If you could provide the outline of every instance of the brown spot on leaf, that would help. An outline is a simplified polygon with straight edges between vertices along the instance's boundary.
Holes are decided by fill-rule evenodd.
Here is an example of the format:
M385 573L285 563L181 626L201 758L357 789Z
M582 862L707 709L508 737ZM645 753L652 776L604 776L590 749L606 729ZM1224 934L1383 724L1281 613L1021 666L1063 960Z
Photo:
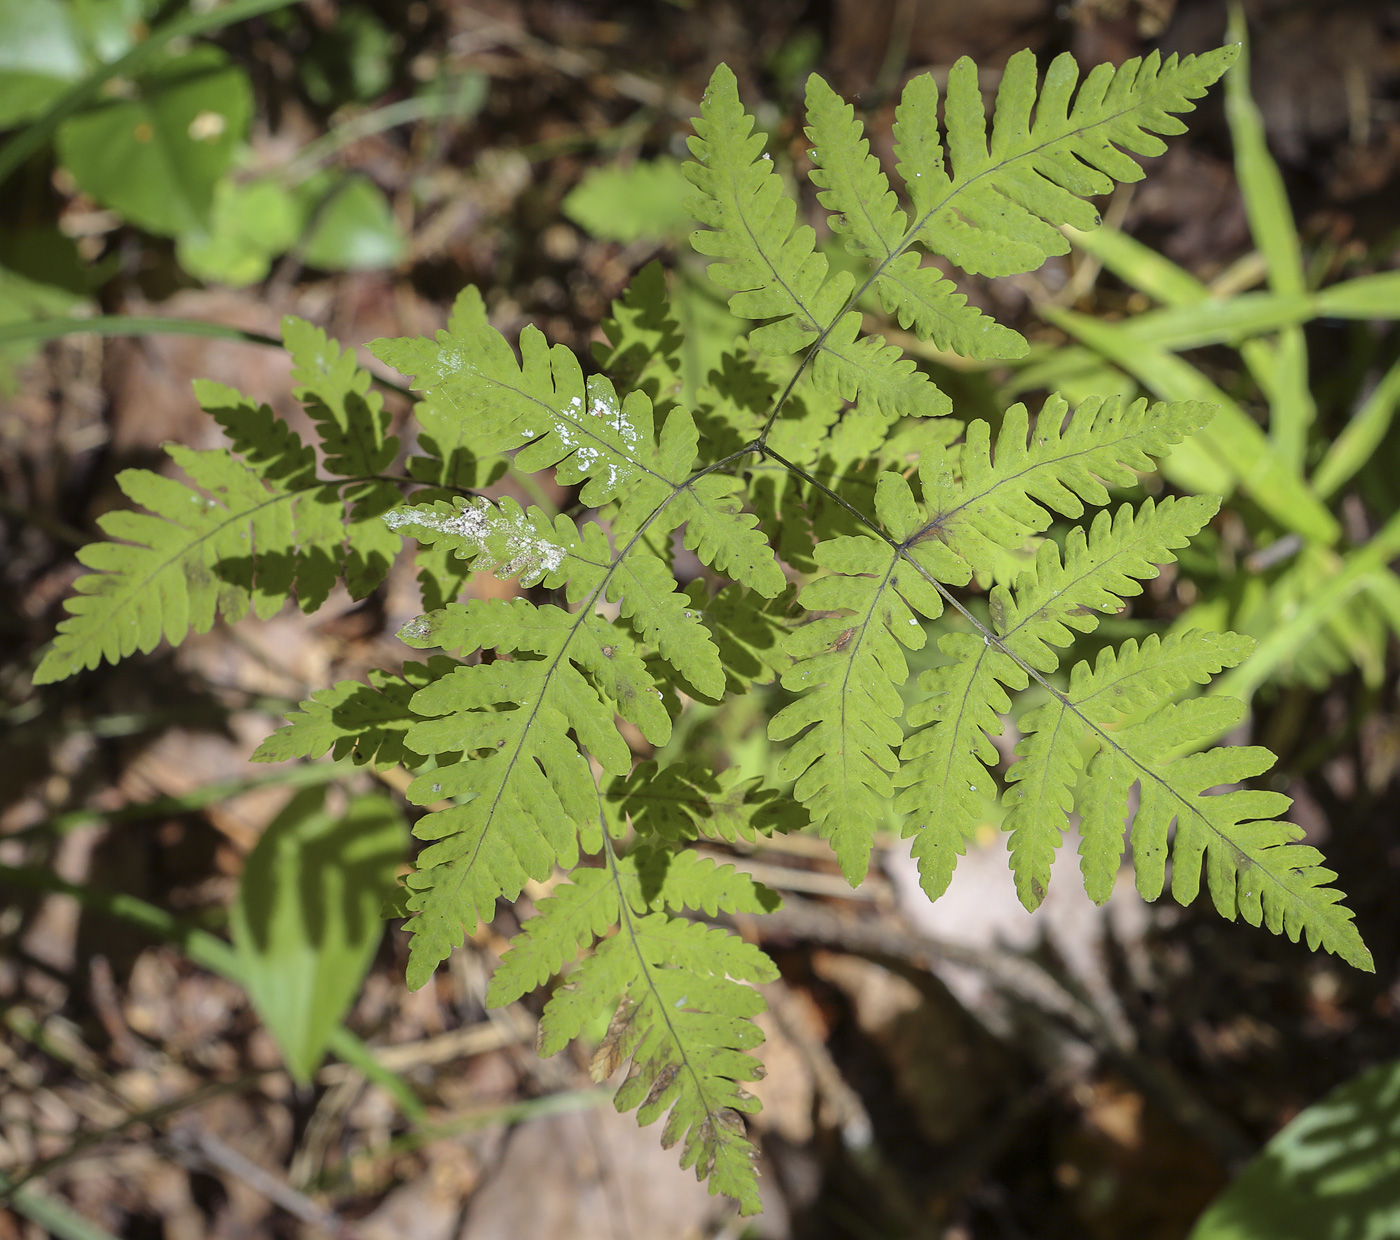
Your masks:
M627 1056L628 1036L636 1011L636 1005L631 999L624 999L615 1012L606 1034L594 1054L589 1069L591 1078L596 1082L602 1082L615 1073Z

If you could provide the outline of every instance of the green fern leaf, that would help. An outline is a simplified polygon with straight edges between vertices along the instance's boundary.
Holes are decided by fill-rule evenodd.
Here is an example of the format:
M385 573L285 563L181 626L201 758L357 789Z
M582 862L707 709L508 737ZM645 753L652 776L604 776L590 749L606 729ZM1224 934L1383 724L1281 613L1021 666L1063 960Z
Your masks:
M304 611L316 610L342 573L353 597L363 597L383 579L402 542L379 518L400 496L392 484L369 476L388 467L398 452L380 398L369 390L370 376L323 333L292 317L282 327L294 360L298 394L319 431L331 480L318 479L315 452L271 410L218 383L197 382L196 397L224 428L234 449L196 452L172 444L166 450L199 491L146 470L124 470L117 480L124 493L147 512L110 512L98 521L105 533L124 541L93 544L81 550L79 560L94 571L79 579L54 643L36 671L36 684L61 679L81 669L154 649L163 638L177 645L189 631L207 632L218 615L232 622L251 611L263 619L275 613L294 592Z
M791 588L773 599L763 600L735 585L725 586L708 598L704 582L694 582L687 589L692 605L700 611L718 649L726 677L727 692L744 693L752 685L772 683L780 678L792 662L783 646L788 630L788 618L794 594Z
M1188 905L1198 894L1203 864L1214 906L1227 919L1238 917L1296 941L1305 935L1310 949L1324 948L1359 968L1372 971L1374 964L1338 891L1326 885L1335 878L1316 849L1296 843L1304 835L1300 827L1276 820L1292 801L1276 792L1243 789L1211 794L1210 789L1234 784L1267 771L1275 760L1268 750L1254 746L1211 749L1175 759L1171 755L1183 748L1197 749L1245 717L1246 707L1230 698L1203 698L1170 706L1115 736L1093 761L1119 768L1112 777L1100 775L1099 788L1138 782L1142 793L1131 831L1138 888L1145 898L1155 899L1162 891L1170 828L1177 828L1171 848L1173 898Z
M851 106L840 99L824 80L813 73L807 83L807 134L814 146L812 181L822 189L818 200L832 213L831 228L845 237L848 249L876 264L875 285L886 311L940 348L978 359L1017 358L1028 352L1024 338L967 304L965 297L934 267L921 267L918 254L907 247L909 221L869 145Z
M496 504L484 498L399 507L384 515L387 525L426 544L448 547L479 570L490 570L500 577L519 576L525 585L565 586L571 604L588 598L618 603L623 616L700 692L714 698L723 692L724 675L717 649L689 599L676 591L676 584L665 563L636 545L615 557L602 530L591 524L579 530L563 515L551 520L537 508L523 509L509 497Z
M937 87L931 75L919 75L908 84L896 113L896 157L913 205L912 234L969 273L1002 276L1028 271L1070 247L1058 229L1066 224L1086 232L1099 224L1097 213L1083 198L1108 192L1115 181L1136 182L1143 174L1133 155L1153 157L1166 149L1158 134L1179 134L1186 127L1171 114L1185 112L1236 59L1238 47L1224 47L1201 56L1131 59L1119 67L1099 65L1074 93L1080 71L1070 55L1061 55L1051 64L1038 96L1035 53L1022 50L1009 59L997 94L990 145L976 66L964 56L950 71L946 99L947 153L939 138Z
M469 799L419 820L414 833L431 842L408 881L414 938L409 981L417 987L462 939L462 927L492 913L497 897L516 897L527 878L545 879L556 864L575 864L578 833L596 831L596 805L587 761L569 737L570 728L606 771L625 776L631 769L631 753L614 726L614 711L635 724L652 744L665 743L671 722L647 668L626 630L584 610L575 614L522 601L473 600L412 621L401 635L410 645L469 651L482 648L517 654L515 661L461 667L414 695L409 707L425 719L408 731L407 744L421 754L465 754L466 760L418 777L408 793L420 805L455 797Z
M569 883L558 886L540 905L536 916L525 922L520 936L503 956L488 988L487 1001L491 1006L504 1006L543 985L619 923L622 899L634 913L701 911L712 917L721 912L755 914L776 909L781 904L775 893L734 868L690 851L675 851L662 847L644 846L617 860L614 868L578 869Z
M340 496L298 476L267 481L224 450L196 451L169 444L167 451L201 491L146 470L124 470L116 480L125 494L147 512L114 511L98 519L103 532L122 542L93 542L79 551L78 559L93 572L79 578L53 644L35 672L35 684L57 681L79 670L155 649L163 638L175 646L190 632L208 632L218 614L233 622L252 610L263 618L276 612L294 589L309 582L303 598L311 607L323 597L340 558L344 529Z
M398 455L398 440L387 433L390 419L379 393L371 389L372 376L356 364L353 354L305 321L289 316L282 322L283 338L293 360L294 391L318 430L328 471L340 478L366 480L345 488L343 495L350 503L350 520L345 527L344 576L352 597L363 598L384 580L402 542L376 518L401 498L395 484L374 478L389 468Z
M1194 684L1204 685L1217 673L1242 662L1254 645L1251 639L1234 634L1207 633L1193 630L1160 638L1152 634L1140 644L1130 638L1121 648L1101 650L1094 668L1083 662L1074 665L1067 694L1027 713L1019 721L1027 761L1034 737L1054 730L1076 758L1090 758L1100 745L1114 743L1110 733ZM1078 803L1083 807L1080 851L1086 891L1098 903L1104 903L1111 893L1123 854L1123 807L1128 785L1116 785L1117 767L1104 762L1091 767ZM1009 778L1017 787L1008 793L1008 804L1023 806L1035 813L1032 799L1022 791L1021 762L1012 767ZM1064 823L1052 821L1045 832L1058 830Z
M1078 519L1086 504L1101 506L1109 501L1108 487L1133 486L1137 472L1155 469L1153 461L1206 424L1215 410L1196 401L1149 405L1140 399L1125 408L1119 398L1087 398L1070 413L1064 399L1053 395L1046 402L1028 439L1028 414L1023 404L1010 407L1004 417L992 458L988 423L977 419L968 425L965 443L955 455L935 442L922 443L920 478L931 520L914 539L937 538L955 551L980 575L994 570L999 552L1048 527L1054 514Z
M896 782L902 789L895 801L895 811L904 816L903 834L915 836L912 853L917 862L922 886L932 900L944 893L969 836L994 788L990 772L1000 756L988 737L999 734L1012 703L1005 689L1024 690L1029 680L1020 665L985 638L955 631L939 639L939 650L950 662L923 674L918 683L930 696L909 710L907 721L914 730L900 748L901 765Z
M731 289L730 309L741 318L772 320L750 334L749 345L764 354L786 355L820 342L813 373L818 386L852 400L859 397L889 420L901 415L932 416L950 412L951 402L896 348L860 334L860 314L848 307L854 284L848 272L829 277L826 259L815 250L815 234L809 226L796 224L796 207L764 152L765 136L752 134L753 120L742 109L733 72L721 64L712 76L689 147L697 160L683 169L702 194L688 203L694 217L709 230L695 234L691 242L699 252L715 258L709 273L720 286Z
M639 835L675 841L709 838L731 843L740 841L753 842L776 831L800 830L808 819L799 807L776 790L764 787L761 777L745 777L734 769L715 775L699 765L676 761L660 769L654 761L640 763L626 778L613 779L604 793L605 810L618 825L618 835L627 821Z
M1122 599L1141 593L1140 581L1157 577L1160 565L1174 561L1173 551L1186 545L1220 508L1217 496L1192 496L1155 501L1149 498L1136 510L1125 503L1112 518L1105 509L1097 514L1086 536L1081 526L1070 529L1063 555L1052 541L1041 544L1034 569L1023 576L1011 593L1000 587L993 594L993 612L1002 646L1024 663L1043 672L1054 671L1060 658L1052 648L1068 645L1075 631L1090 632L1104 615L1120 611Z
M540 1052L545 1055L556 1053L600 1013L622 999L592 1067L600 1081L630 1059L633 1065L614 1102L620 1112L636 1108L643 1126L670 1112L661 1138L663 1147L682 1144L681 1166L694 1166L698 1178L708 1178L710 1191L734 1197L745 1214L760 1209L754 1165L755 1149L745 1135L741 1113L757 1111L759 1102L741 1086L760 1075L760 1066L747 1052L763 1040L753 1020L765 1003L749 983L775 980L778 971L760 950L733 935L657 913L637 914L622 905L619 932L601 944L551 1000L540 1024Z
M372 764L381 769L398 764L411 768L421 764L424 757L403 745L407 730L422 719L408 704L418 690L450 673L457 665L452 659L433 657L426 664L407 662L398 675L371 668L368 685L357 681L343 681L330 688L316 692L288 716L289 724L265 738L253 755L252 761L275 762L299 758L318 758L330 751L336 761L350 757L357 764Z
M666 415L683 387L683 334L668 302L665 272L659 261L653 260L634 276L623 296L613 303L611 316L601 325L607 343L594 344L594 361L624 390L643 390L658 414Z
M806 806L820 832L830 838L848 880L856 884L864 875L875 830L883 822L894 791L895 750L904 736L897 720L904 708L897 687L909 677L903 649L922 649L927 637L920 618L935 619L942 613L942 599L929 580L961 585L969 579L968 567L936 541L923 541L902 554L900 544L926 522L901 475L886 472L880 479L875 504L889 541L865 535L837 537L817 545L815 559L832 573L804 587L798 600L808 611L843 614L814 620L794 632L787 646L795 664L783 677L784 688L805 694L776 715L768 728L771 740L798 737L777 767L783 778L796 778L795 794Z
M1027 669L1052 673L1060 660L1054 648L1068 645L1075 632L1091 632L1105 613L1119 610L1121 599L1140 592L1139 580L1152 578L1215 512L1219 502L1208 496L1145 502L1136 512L1125 504L1114 519L1101 510L1087 535L1079 528L1071 529L1063 557L1053 542L1042 543L1035 565L1010 592L999 586L992 599L997 642L954 633L940 640L940 648L953 664L925 674L920 683L932 697L909 714L915 733L903 744L897 809L906 815L903 832L917 837L914 848L925 890L936 899L946 888L991 787L989 771L998 757L987 736L1000 734L1010 702L1000 684L1017 691L1028 684ZM1012 768L1018 791L1009 797L1012 861L1022 902L1033 908L1043 899L1078 758L1071 739L1040 731L1030 739L1023 762Z
M528 473L553 466L560 484L584 484L579 498L594 508L610 500L627 480L648 470L638 457L638 448L652 441L651 405L643 393L634 392L621 403L612 384L600 375L585 379L576 357L563 346L550 347L538 329L527 325L520 338L520 362L501 334L490 327L479 291L469 286L458 298L448 327L436 339L377 340L370 347L374 355L412 378L414 385L430 393L431 402L473 438L471 442L489 445L492 452L521 448L515 464Z
M710 1190L734 1196L747 1214L759 1209L752 1145L745 1136L740 1112L756 1112L759 1103L740 1086L762 1074L758 1063L746 1053L763 1040L752 1018L765 1008L761 998L746 982L773 981L778 971L760 950L730 934L667 916L665 910L746 913L770 912L780 905L775 894L730 866L690 853L646 846L610 863L607 869L582 870L543 902L502 959L488 990L487 1002L496 1006L514 1001L550 979L616 925L620 932L602 942L547 1003L540 1027L540 1054L555 1054L598 1015L617 1008L609 1032L593 1062L594 1079L604 1080L631 1057L633 1067L614 1101L620 1112L639 1107L639 1123L648 1124L670 1110L662 1145L682 1143L682 1167L695 1166L698 1178L710 1178Z

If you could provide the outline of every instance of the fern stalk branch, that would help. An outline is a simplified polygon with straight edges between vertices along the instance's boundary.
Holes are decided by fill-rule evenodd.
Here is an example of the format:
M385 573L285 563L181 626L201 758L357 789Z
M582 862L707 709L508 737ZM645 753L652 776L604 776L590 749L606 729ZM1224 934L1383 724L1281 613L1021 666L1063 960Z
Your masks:
M1075 717L1105 745L1123 758L1145 779L1161 786L1186 813L1199 820L1213 836L1227 846L1244 867L1252 860L1237 844L1214 826L1204 814L1165 779L1120 744L1113 733L1088 716L1082 708L978 619L964 603L910 554L909 548L917 540L918 532L903 542L894 539L873 520L809 473L764 445L763 452L855 516L865 528L892 548L938 593L946 605L958 612L989 647L1004 655L1032 680L1049 693L1060 706ZM1305 897L1291 888L1279 876L1269 875L1291 897L1301 901Z

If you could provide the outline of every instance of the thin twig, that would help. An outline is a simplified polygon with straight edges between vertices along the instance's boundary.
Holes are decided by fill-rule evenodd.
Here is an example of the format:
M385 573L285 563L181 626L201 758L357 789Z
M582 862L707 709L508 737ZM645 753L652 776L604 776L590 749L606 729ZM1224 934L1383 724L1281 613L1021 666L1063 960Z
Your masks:
M318 1204L294 1188L284 1179L251 1160L210 1131L197 1118L177 1126L169 1135L170 1144L187 1160L197 1159L243 1183L284 1211L308 1225L319 1229L340 1240L361 1240L361 1234L347 1221L331 1210Z

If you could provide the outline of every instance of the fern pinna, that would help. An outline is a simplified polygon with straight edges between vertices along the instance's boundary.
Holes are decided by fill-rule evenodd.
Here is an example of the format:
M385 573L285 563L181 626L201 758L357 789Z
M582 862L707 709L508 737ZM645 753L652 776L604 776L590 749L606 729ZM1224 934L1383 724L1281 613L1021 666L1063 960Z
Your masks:
M268 409L212 384L198 394L230 434L229 450L170 453L195 486L132 470L120 482L149 512L104 517L112 541L82 553L90 568L35 679L49 681L253 610L266 616L292 594L310 610L339 573L362 596L408 539L429 609L400 635L429 658L318 692L258 752L263 760L334 756L410 767L422 850L406 883L411 984L420 987L465 935L533 881L567 871L503 957L489 996L502 1004L558 979L541 1021L543 1051L606 1027L594 1064L600 1078L631 1061L617 1106L668 1119L662 1139L749 1212L758 1206L753 1153L740 1113L754 1109L757 990L775 970L759 948L695 918L771 910L777 897L741 873L686 850L699 837L727 841L810 827L828 839L849 881L861 881L879 827L909 835L929 895L940 895L1000 784L1016 886L1028 908L1043 900L1060 836L1077 811L1087 892L1105 901L1121 862L1133 787L1132 860L1144 896L1160 895L1170 854L1173 895L1190 902L1202 877L1217 908L1369 968L1369 957L1319 855L1282 819L1286 797L1237 787L1273 761L1265 749L1209 747L1244 714L1239 703L1191 692L1249 654L1237 636L1186 631L1103 647L1095 660L1061 668L1064 650L1140 590L1217 511L1213 498L1169 497L1111 508L1111 497L1212 418L1207 405L1048 401L1034 420L1018 405L999 424L960 423L928 374L865 324L861 309L879 306L922 339L975 358L1017 357L1026 343L970 305L924 253L986 276L1022 272L1067 249L1059 226L1093 227L1092 196L1130 179L1236 54L1230 47L1203 56L1099 66L1081 82L1069 57L1055 59L1040 86L1030 52L1013 57L1001 78L989 136L974 66L958 63L942 100L931 76L911 80L896 113L895 152L905 197L893 190L850 107L814 76L806 97L814 182L832 229L869 275L833 271L744 110L728 68L715 71L691 140L696 241L736 315L759 322L684 401L679 337L659 267L643 271L606 326L594 373L528 326L515 349L490 326L482 296L468 288L438 339L380 341L372 350L420 390L418 449L402 477L386 473L399 454L367 375L305 323L285 326L299 385L321 438L320 458ZM715 703L779 679L786 696L768 731L783 747L770 785L675 757L667 742L687 701ZM578 489L567 513L482 490L508 468ZM530 597L459 599L472 572L516 579ZM906 713L907 655L933 638L939 655ZM1025 689L1016 760L1005 768L993 743ZM679 540L707 569L682 588L673 563Z

